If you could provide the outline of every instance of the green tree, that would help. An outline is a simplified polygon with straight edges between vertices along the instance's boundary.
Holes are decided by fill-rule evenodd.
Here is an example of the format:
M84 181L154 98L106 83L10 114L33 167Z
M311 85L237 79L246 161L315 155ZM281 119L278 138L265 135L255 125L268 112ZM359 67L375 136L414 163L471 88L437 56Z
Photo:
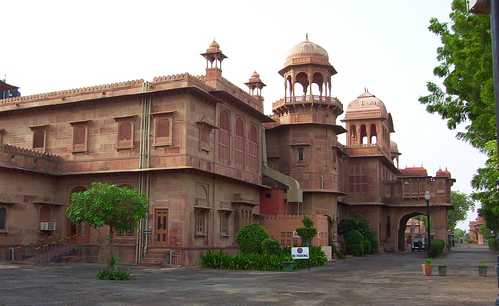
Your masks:
M465 233L466 235L465 231L459 228L455 228L454 231L453 230L455 240L459 241L461 239L465 240Z
M430 19L429 30L439 36L442 44L437 50L437 59L440 63L433 70L434 75L442 79L444 88L442 88L433 82L426 83L429 95L421 97L419 101L426 106L427 111L431 113L437 113L446 120L449 128L454 129L461 123L468 123L464 131L457 134L458 138L468 141L477 148L482 149L486 142L495 138L495 107L493 86L491 36L489 18L485 16L479 16L469 13L466 0L453 0L452 5L452 11L450 15L450 24L442 22L435 18Z
M112 243L113 237L115 231L126 231L131 227L136 225L138 221L146 216L147 208L147 199L142 195L133 189L106 183L93 183L88 190L81 192L73 193L71 197L71 203L66 213L69 219L74 223L85 222L96 228L107 226L109 227L109 233L108 237L109 241L110 256L109 265L113 266L116 261L113 255L113 247Z
M313 222L310 218L306 217L304 217L303 222L304 227L296 229L297 234L301 237L302 245L305 246L310 246L312 242L312 239L317 235L317 231L314 227L314 223Z
M488 159L484 167L478 169L477 174L473 177L472 184L473 188L477 191L472 194L472 198L476 201L481 203L481 207L479 211L480 215L484 217L487 227L495 234L499 234L499 191L496 187L496 183L499 178L499 166L495 141L489 141L485 146L485 150L489 158Z
M447 123L448 127L453 130L460 124L466 124L464 131L456 133L458 138L468 142L476 148L487 154L489 159L483 167L477 170L472 182L475 191L472 195L472 199L481 203L481 211L486 221L488 227L497 233L499 226L499 195L495 187L496 182L499 178L497 159L497 152L495 148L496 135L495 122L495 104L493 82L492 59L492 48L489 16L472 15L468 10L468 0L454 0L452 3L449 23L440 22L436 17L430 20L429 30L439 36L442 44L437 50L438 65L433 70L434 75L442 80L443 88L432 82L427 82L428 95L420 97L419 101L426 106L427 112L439 114Z
M465 220L468 212L470 209L474 208L474 203L470 197L466 194L458 191L451 191L451 201L453 209L448 210L448 227L450 230L454 230L458 221Z

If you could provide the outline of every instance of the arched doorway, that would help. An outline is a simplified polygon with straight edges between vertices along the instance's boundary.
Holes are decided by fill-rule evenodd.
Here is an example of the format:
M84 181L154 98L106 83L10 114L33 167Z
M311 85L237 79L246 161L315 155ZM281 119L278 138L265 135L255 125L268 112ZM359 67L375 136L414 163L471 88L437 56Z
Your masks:
M426 231L419 230L419 233L413 232L406 232L408 223L411 223L411 227L413 222L409 221L417 220L422 216L426 216L426 214L420 211L416 211L405 215L400 219L398 233L398 252L406 252L408 243L415 237L419 235L426 241ZM421 222L422 225L425 222ZM424 224L423 228L424 229Z

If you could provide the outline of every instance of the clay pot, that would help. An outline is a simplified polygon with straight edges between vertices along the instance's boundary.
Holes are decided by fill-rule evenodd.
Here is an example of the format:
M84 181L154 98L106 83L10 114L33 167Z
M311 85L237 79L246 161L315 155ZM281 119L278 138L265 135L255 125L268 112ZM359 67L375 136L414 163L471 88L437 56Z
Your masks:
M425 276L431 276L432 274L432 265L430 264L422 264L422 269Z

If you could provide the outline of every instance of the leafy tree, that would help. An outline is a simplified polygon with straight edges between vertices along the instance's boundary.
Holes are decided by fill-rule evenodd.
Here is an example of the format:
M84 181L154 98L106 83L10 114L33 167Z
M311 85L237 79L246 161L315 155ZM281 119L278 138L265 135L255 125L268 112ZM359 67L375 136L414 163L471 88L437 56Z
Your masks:
M454 238L459 241L461 239L465 240L465 233L466 235L465 231L459 228L455 228L453 234L454 232Z
M454 129L461 123L470 123L466 127L465 132L458 133L457 137L466 141L481 150L487 141L495 138L495 107L493 87L492 54L490 27L489 17L473 15L469 12L466 0L453 0L452 5L452 11L450 15L450 25L435 18L430 19L429 30L439 36L442 44L437 50L437 59L440 63L433 70L434 75L442 79L445 89L432 82L427 82L427 88L430 94L419 99L421 103L426 105L427 112L438 113L443 119L447 120L447 124L450 129Z
M450 230L454 230L458 221L465 220L467 215L468 211L474 207L474 203L467 194L457 191L451 191L451 202L453 206L453 209L448 210L448 227Z
M313 227L314 225L313 221L309 218L308 217L304 217L303 222L304 227L296 229L297 234L301 237L303 247L304 246L310 246L313 238L317 235L317 230Z
M106 183L93 183L89 189L85 191L73 193L71 197L71 203L66 213L69 219L74 223L85 222L96 228L107 225L109 228L109 246L111 255L109 265L114 267L116 261L113 255L113 248L112 244L113 236L115 231L125 231L136 224L140 219L146 216L147 208L147 199L142 195L133 189Z
M499 165L497 155L497 149L494 141L489 141L485 146L485 150L489 157L484 167L478 169L477 174L473 177L472 184L473 188L477 191L472 194L472 198L476 201L481 203L481 207L479 211L479 214L484 217L487 227L495 234L499 234L499 191L496 187L496 182L499 178Z
M429 30L439 36L442 44L437 50L437 59L440 63L433 70L434 75L442 79L443 88L432 82L427 82L428 95L420 97L419 101L426 106L427 112L439 114L447 123L449 129L455 129L461 122L466 124L464 132L457 132L457 138L466 141L476 148L487 154L489 159L483 168L479 168L471 183L475 191L472 195L472 199L482 204L481 212L485 219L488 227L496 233L499 228L499 194L495 187L496 182L499 178L496 147L495 104L493 82L491 33L489 17L471 14L468 10L467 0L454 0L452 4L449 24L442 22L435 18L430 19Z

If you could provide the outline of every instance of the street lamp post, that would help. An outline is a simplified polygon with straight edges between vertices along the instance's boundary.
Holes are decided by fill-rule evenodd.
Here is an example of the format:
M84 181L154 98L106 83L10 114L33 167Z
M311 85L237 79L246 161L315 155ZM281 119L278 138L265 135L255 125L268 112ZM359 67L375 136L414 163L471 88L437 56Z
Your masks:
M426 206L427 214L426 212L427 218L427 242L426 248L427 253L427 257L430 257L431 237L430 230L430 207L429 203L431 198L431 195L429 191L425 191L424 197L426 202Z

